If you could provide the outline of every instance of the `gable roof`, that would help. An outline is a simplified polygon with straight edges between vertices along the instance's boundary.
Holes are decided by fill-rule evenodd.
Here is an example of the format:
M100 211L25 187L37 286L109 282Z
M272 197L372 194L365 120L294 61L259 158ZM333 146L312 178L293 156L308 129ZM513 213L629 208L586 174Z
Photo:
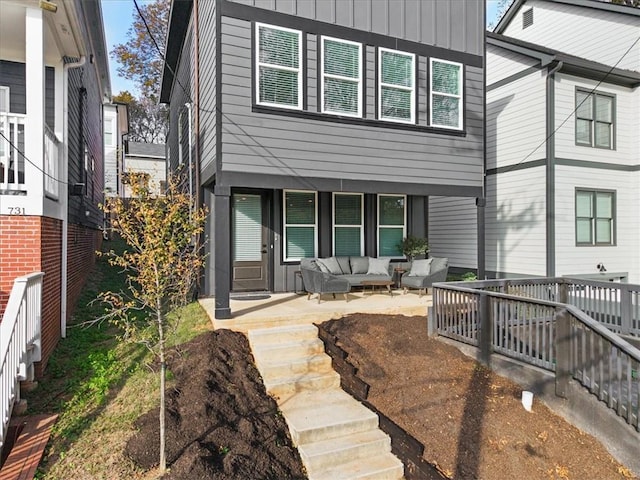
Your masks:
M182 47L188 28L193 2L193 0L173 0L171 6L165 50L164 63L160 95L160 103L169 103L172 88L174 81L174 76L172 72L176 71Z
M604 11L626 14L636 16L640 16L640 8L623 5L614 4L607 1L595 0L541 0L551 3L565 4L575 6L594 9ZM526 4L528 0L514 0L510 6L500 19L500 20L492 32L501 34L506 28L522 6Z
M486 32L486 44L496 46L540 60L541 68L553 62L563 62L561 72L573 74L583 77L634 88L640 85L640 72L617 68L613 68L608 65L582 58L535 44L492 32Z

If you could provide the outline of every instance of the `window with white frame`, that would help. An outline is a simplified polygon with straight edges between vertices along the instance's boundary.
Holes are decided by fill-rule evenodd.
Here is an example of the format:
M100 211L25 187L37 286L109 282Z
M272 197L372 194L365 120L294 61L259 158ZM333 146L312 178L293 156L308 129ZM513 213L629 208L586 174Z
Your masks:
M112 118L106 118L104 122L104 146L114 146L114 131L113 126L114 122Z
M401 245L403 239L406 235L406 196L402 195L378 195L378 257L403 257Z
M317 192L285 190L283 193L284 242L284 261L295 261L305 258L315 257L317 253Z
M576 245L614 245L615 241L615 191L576 189L575 209L576 213Z
M321 51L321 65L322 85L321 96L322 112L343 115L360 117L362 113L362 88L361 84L362 74L362 44L323 36L321 40L322 44Z
M614 122L615 99L613 96L595 92L586 91L578 89L576 92L576 144L581 145L608 149L612 149L614 144L614 139L615 120Z
M432 58L430 61L430 77L431 81L430 96L430 126L456 129L461 129L463 116L463 87L462 83L463 71L463 64Z
M390 121L408 123L415 123L415 55L408 53L382 48L378 48L378 118Z
M256 99L258 104L298 109L302 109L302 49L301 45L302 33L296 30L257 23L256 28Z
M333 198L333 254L337 256L362 256L364 253L364 225L363 202L363 194L339 193L334 193Z

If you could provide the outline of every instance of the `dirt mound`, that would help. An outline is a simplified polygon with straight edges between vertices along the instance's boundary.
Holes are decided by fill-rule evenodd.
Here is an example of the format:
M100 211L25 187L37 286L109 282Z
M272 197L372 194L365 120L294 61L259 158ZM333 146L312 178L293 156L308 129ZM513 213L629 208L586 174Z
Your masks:
M521 405L521 387L485 368L454 347L427 336L426 317L387 316L356 314L343 319L326 322L321 325L337 339L337 343L348 355L346 360L358 369L357 375L370 386L367 400L383 413L425 445L424 460L436 465L448 478L463 479L477 478L501 480L511 478L556 480L636 478L630 471L616 461L597 440L574 427L536 400L532 412L527 412Z
M286 424L273 399L267 395L260 376L254 365L247 340L242 334L224 330L206 333L181 346L179 351L173 352L168 363L175 380L175 386L167 390L166 440L167 460L170 471L164 478L173 479L302 479L306 477L297 449L292 445ZM127 442L126 453L139 467L150 469L158 464L159 438L158 409L139 417L135 425L140 430Z

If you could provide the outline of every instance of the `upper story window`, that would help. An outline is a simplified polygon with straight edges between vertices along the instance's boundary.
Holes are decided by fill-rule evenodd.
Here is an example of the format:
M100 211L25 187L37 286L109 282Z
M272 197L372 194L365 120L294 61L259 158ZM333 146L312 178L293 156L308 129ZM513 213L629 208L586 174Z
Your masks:
M436 59L431 59L430 64L430 77L431 81L430 98L430 122L431 126L455 129L461 129L463 121L463 91L462 78L463 66L459 63Z
M258 104L298 109L302 109L302 63L301 32L285 28L256 23L256 87Z
M576 189L575 209L576 213L576 245L614 245L615 219L615 192L611 191Z
M321 96L322 112L359 117L362 115L362 45L354 42L326 37L322 37L321 58L322 89Z
M114 146L114 130L113 125L114 123L112 118L107 118L104 122L104 146Z
M362 256L364 253L364 229L363 194L338 193L334 193L333 198L333 253L337 256Z
M575 140L577 145L581 145L609 149L614 149L615 113L615 97L597 92L591 92L577 89L576 94L576 125L575 129L576 135Z
M283 206L284 230L284 257L285 261L295 261L304 258L309 258L317 256L317 192L307 191L299 191L285 190L283 194L284 198Z
M406 236L406 196L402 195L378 195L378 257L403 257L401 246L403 238Z
M415 55L408 53L382 48L378 49L378 119L407 123L415 123Z

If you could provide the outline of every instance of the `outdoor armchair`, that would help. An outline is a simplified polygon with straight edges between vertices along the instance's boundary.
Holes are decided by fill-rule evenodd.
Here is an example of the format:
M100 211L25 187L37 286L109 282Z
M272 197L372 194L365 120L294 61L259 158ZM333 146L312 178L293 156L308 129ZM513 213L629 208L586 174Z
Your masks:
M315 259L301 258L300 268L305 289L308 300L314 293L318 294L318 303L320 303L322 294L329 293L333 294L340 293L344 294L346 302L348 299L348 294L350 290L350 284L348 280L331 274L322 272L317 265Z
M431 258L430 272L426 275L419 276L417 275L411 275L411 271L404 273L401 279L401 285L404 289L405 295L409 289L418 289L420 296L427 293L428 289L434 283L446 281L448 270L448 258Z

